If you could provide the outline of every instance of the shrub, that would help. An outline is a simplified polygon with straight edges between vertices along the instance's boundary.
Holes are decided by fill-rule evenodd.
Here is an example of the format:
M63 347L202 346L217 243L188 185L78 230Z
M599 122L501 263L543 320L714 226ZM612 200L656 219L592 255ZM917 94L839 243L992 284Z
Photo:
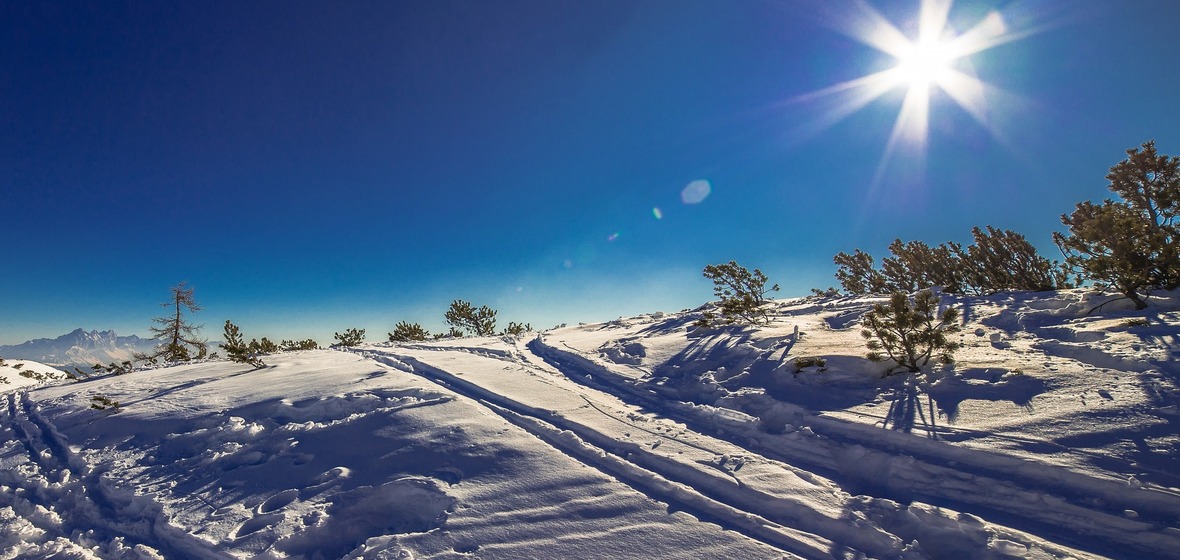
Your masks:
M935 322L939 297L929 290L923 290L916 295L912 302L907 294L899 291L892 294L888 305L879 303L864 316L862 334L865 338L869 352L867 358L875 362L892 360L900 367L912 372L918 372L934 357L947 364L953 363L953 353L960 344L949 339L949 335L959 332L960 328L955 322L958 317L957 309L947 308Z
M431 334L418 323L409 323L402 321L397 324L392 332L388 333L388 338L390 342L425 341Z
M256 356L258 354L252 346L245 343L238 327L227 319L223 328L223 335L224 341L220 346L226 351L228 359L235 362L248 364L258 368L265 367L265 363Z
M727 324L740 323L769 323L769 317L762 307L767 302L766 295L771 292L780 290L777 284L766 289L767 277L757 268L752 272L731 260L728 264L708 265L703 269L703 276L714 282L714 295L720 299L719 305L721 317ZM707 325L712 323L711 315L707 313L703 319Z
M905 244L900 239L896 239L888 246L892 256L882 259L882 274L885 279L886 288L890 291L900 291L908 293L931 287L939 287L948 292L960 292L962 283L959 258L956 252L958 246L954 244L943 244L932 247L921 241L911 241Z
M364 340L365 334L365 329L348 328L343 335L339 333L334 333L334 337L337 342L335 346L348 347L352 347L360 344Z
M502 335L513 336L519 336L532 329L531 324L521 324L510 321L509 325L503 330Z
M821 357L796 357L794 363L795 373L800 373L804 368L811 367L824 368L826 365L826 360Z
M897 238L888 246L891 256L882 259L880 270L874 268L874 257L857 249L852 255L840 252L833 258L837 267L836 276L847 293L855 295L880 294L898 291L909 293L919 290L937 287L948 293L972 293L984 295L1007 290L1025 290L1040 291L1072 287L1067 270L1061 265L1038 255L1036 249L1020 234L1007 230L1000 230L989 225L985 231L975 226L972 230L975 243L964 249L959 243L949 242L934 246L918 241L903 242Z
M886 282L884 276L874 268L874 260L872 256L857 248L852 255L841 252L836 255L833 260L838 267L836 277L845 291L850 294L857 295L862 295L880 293L887 291L885 287Z
M1066 269L1058 263L1040 256L1032 245L1021 234L1008 230L1000 230L989 225L985 231L976 226L972 230L974 243L965 250L955 247L962 267L963 287L979 295L986 295L1008 290L1045 291L1073 287Z
M833 287L828 287L827 289L823 289L813 288L810 289L812 296L821 298L826 297L836 297L841 295L840 291Z
M279 346L264 336L260 341L252 339L249 345L250 350L256 354L261 355L272 354L279 351Z
M319 348L318 342L312 339L307 339L300 341L282 340L280 344L280 350L284 352L302 350L314 350Z
M1061 216L1062 223L1069 228L1068 234L1054 233L1054 240L1066 256L1066 263L1096 282L1112 287L1134 302L1138 310L1147 307L1145 298L1152 288L1174 289L1180 286L1180 224L1175 223L1180 210L1180 158L1157 154L1153 141L1147 141L1139 148L1127 150L1128 158L1112 167L1106 177L1109 182L1108 188L1120 197L1118 201L1107 199L1100 206L1087 201L1077 204L1073 213Z
M113 375L122 375L132 372L134 368L131 361L124 361L120 363L112 362L105 366L100 363L96 363L92 368L96 373L109 373Z
M108 411L112 413L118 413L122 411L120 403L103 395L94 395L91 400L91 408L97 410L104 411Z
M495 319L496 311L487 306L476 308L469 302L461 300L454 300L445 314L446 323L456 328L465 330L475 336L489 336L495 334Z
M464 335L464 333L454 327L450 327L448 332L444 333L438 333L433 335L434 340L439 340L445 338L462 338Z

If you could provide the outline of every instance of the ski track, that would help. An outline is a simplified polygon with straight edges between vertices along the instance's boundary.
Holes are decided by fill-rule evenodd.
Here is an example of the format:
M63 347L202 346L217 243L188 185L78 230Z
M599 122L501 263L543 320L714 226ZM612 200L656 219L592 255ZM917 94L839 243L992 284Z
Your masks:
M583 426L567 422L545 410L531 407L485 390L474 384L412 357L401 355L390 356L371 351L361 351L362 355L407 372L419 375L478 402L505 419L576 459L630 485L645 494L720 522L751 537L806 558L831 558L830 552L838 546L823 538L781 525L760 516L706 496L695 490L692 484L666 477L657 469L646 468L634 462L634 454L641 451L635 444L623 444Z
M420 345L358 351L363 355L396 368L422 376L477 401L551 445L653 497L705 514L754 538L807 558L863 554L878 558L899 557L906 543L918 539L927 544L932 537L893 516L881 514L873 498L850 495L859 492L908 503L915 499L991 521L1017 519L1049 540L1111 557L1175 557L1180 549L1180 531L1171 526L1180 518L1180 497L1008 456L969 449L839 419L800 412L795 419L800 430L780 435L764 433L755 417L729 409L672 401L576 352L555 347L539 335L515 353L483 348L436 347ZM433 362L441 350L465 353L529 371L539 382L567 392L571 384L558 386L546 374L574 382L585 405L633 430L725 458L742 450L778 461L782 470L803 478L819 472L838 485L837 492L817 509L814 496L794 499L745 485L735 473L683 462L657 451L658 446L620 440L567 414L522 403ZM688 435L659 433L611 409L629 405L644 409L647 422L660 416L681 422L695 430ZM1011 530L996 525L989 551L1003 555L1002 536L1012 538ZM844 510L838 517L821 510L831 507ZM1139 517L1128 518L1124 511L1133 509ZM1037 543L1050 550L1053 543Z
M0 414L0 432L10 436L23 450L24 454L11 453L11 446L0 450L6 459L28 459L18 471L0 468L0 485L9 488L0 493L9 503L0 502L0 506L7 505L40 532L41 550L25 545L20 557L39 557L56 558L69 553L71 557L88 557L97 552L102 556L116 556L122 558L169 558L201 560L229 559L233 557L215 551L206 543L168 524L161 513L161 508L149 498L115 490L104 481L102 472L91 469L62 443L62 439L53 427L42 419L26 391L8 392L5 414Z
M706 430L723 430L726 437L768 456L834 477L850 486L902 501L916 499L989 518L993 513L1020 518L1043 528L1051 537L1085 549L1099 536L1105 543L1097 553L1117 557L1180 557L1180 531L1175 527L1180 515L1180 498L1171 492L1133 487L1126 482L1097 478L1063 468L995 453L962 448L937 441L811 413L799 408L795 420L798 431L783 436L761 433L757 418L729 409L671 401L571 349L563 351L538 336L527 345L530 350L577 382L602 388L642 406L652 407ZM1138 519L1128 519L1124 512L1134 510Z

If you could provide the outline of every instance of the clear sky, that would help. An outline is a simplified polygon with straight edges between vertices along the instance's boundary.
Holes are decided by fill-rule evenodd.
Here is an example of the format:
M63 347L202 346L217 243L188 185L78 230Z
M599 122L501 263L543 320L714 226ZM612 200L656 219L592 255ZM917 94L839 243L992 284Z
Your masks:
M206 309L195 318L214 339L228 317L249 336L331 339L331 332L359 326L378 340L401 319L439 330L446 306L456 297L498 309L501 325L512 319L539 327L694 307L712 297L702 266L732 260L767 273L787 297L834 284L832 255L859 247L880 257L892 238L967 242L973 224L1015 229L1054 257L1050 234L1077 201L1107 197L1105 173L1130 148L1154 138L1161 153L1180 155L1177 56L1180 52L1180 2L1169 0L1006 2L955 2L932 46L950 48L952 37L968 36L924 78L896 78L901 46L922 43L921 2L610 0L235 2L0 1L0 264L0 344L56 336L78 327L144 334L172 284L187 280ZM929 84L929 98L914 93L919 80Z

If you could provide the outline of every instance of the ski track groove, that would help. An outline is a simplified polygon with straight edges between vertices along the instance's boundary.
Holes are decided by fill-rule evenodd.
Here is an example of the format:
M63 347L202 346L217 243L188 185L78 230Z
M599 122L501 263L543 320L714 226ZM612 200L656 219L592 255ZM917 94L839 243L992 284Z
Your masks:
M7 393L7 414L0 417L25 449L40 478L33 476L17 483L25 490L23 498L61 517L60 527L47 528L33 523L54 537L65 538L76 544L80 533L88 540L108 544L120 538L128 546L143 545L153 548L167 558L202 560L227 560L234 557L215 551L211 545L168 524L159 505L149 497L110 488L102 479L103 472L89 468L83 460L70 452L52 425L41 417L26 390ZM113 519L123 520L114 524Z
M916 497L931 504L986 517L993 512L1024 519L1049 530L1048 536L1069 545L1085 547L1089 536L1103 535L1112 545L1101 554L1123 553L1127 546L1157 557L1173 557L1180 548L1180 532L1173 527L1180 518L1180 500L1170 493L1128 488L1125 483L1099 479L1059 467L1033 463L1014 457L953 447L947 444L881 429L870 436L862 427L837 418L809 415L809 426L817 436L783 450L775 448L782 440L766 445L728 429L718 437L771 458L821 473L841 486L866 484L840 467L848 462L848 451L877 453L942 472L939 479L962 480L965 473L973 486L935 493L927 481L933 477L918 472L909 480L887 479L890 488L872 488L872 492L903 503ZM539 336L526 344L529 351L576 383L615 395L626 403L658 411L699 431L717 432L725 423L725 409L715 409L719 419L702 419L691 403L662 400L655 392L638 385L575 351L553 347ZM1131 521L1121 515L1123 509L1134 509L1141 517ZM914 470L893 468L888 474L904 477ZM1094 487L1103 489L1099 498L1105 507L1094 505ZM981 457L981 462L963 463L964 456ZM735 410L733 416L749 416ZM1056 526L1075 533L1054 530Z
M633 455L640 450L638 444L619 442L546 412L482 389L478 385L411 357L361 349L360 355L424 378L473 400L515 425L527 431L561 452L651 497L715 522L798 557L831 559L844 552L855 552L818 534L790 526L728 502L721 497L702 491L690 482L685 482L663 470L638 463ZM614 442L614 446L604 445L603 440Z

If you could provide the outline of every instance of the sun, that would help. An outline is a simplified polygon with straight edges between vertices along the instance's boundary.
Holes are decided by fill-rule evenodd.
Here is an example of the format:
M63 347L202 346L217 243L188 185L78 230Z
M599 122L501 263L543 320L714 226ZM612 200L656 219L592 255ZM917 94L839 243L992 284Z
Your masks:
M1028 35L1032 31L1012 31L1002 13L993 11L960 34L947 22L952 0L922 0L917 16L917 37L907 36L863 0L854 0L840 9L830 8L827 19L834 29L893 58L895 63L886 69L797 97L798 102L830 97L834 100L811 127L818 130L832 125L892 91L904 90L901 107L895 120L874 183L878 180L887 161L903 146L915 157L925 157L932 95L944 94L996 137L1001 137L990 115L988 94L1001 91L981 81L975 74L970 55ZM1026 14L1017 14L1018 20L1027 20Z
M901 52L897 59L898 63L894 70L897 75L897 80L906 85L910 89L928 90L931 84L936 84L944 81L949 77L954 59L947 51L947 45L939 41L929 41L910 45Z

